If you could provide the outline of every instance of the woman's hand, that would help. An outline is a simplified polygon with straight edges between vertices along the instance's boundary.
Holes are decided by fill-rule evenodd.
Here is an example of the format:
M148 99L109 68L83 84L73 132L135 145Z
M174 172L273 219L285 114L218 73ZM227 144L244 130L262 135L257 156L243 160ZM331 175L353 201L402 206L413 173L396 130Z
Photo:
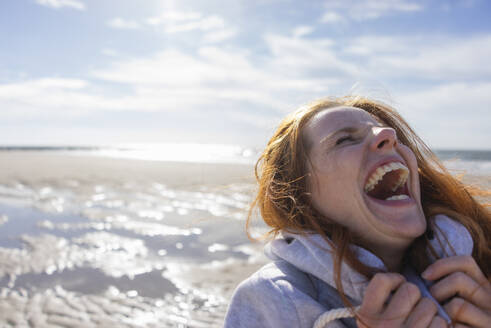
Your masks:
M422 298L418 287L412 283L408 283L402 275L395 273L378 273L371 280L365 292L361 307L356 313L361 317L357 319L357 326L363 328L388 327L430 327L434 328L439 327L447 327L445 320L437 315L437 308L434 302L427 298Z
M444 305L443 307L454 323L454 327L491 327L491 285L488 279L484 275L474 259L470 256L454 256L438 260L427 268L422 274L423 278L432 281L438 281L430 288L430 292L437 301Z

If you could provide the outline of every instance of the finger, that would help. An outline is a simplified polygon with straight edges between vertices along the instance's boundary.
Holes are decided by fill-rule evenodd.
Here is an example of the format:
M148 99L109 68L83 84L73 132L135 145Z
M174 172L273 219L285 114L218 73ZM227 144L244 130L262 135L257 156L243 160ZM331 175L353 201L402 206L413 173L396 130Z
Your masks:
M361 321L357 319L356 322L356 327L361 328L370 328Z
M458 323L451 326L454 328L471 328L470 326Z
M491 308L491 293L466 274L462 272L454 272L436 283L430 288L430 292L437 301L442 302L456 295L458 295L467 300L481 307L487 308Z
M429 328L447 328L447 324L445 320L442 318L438 316L434 316L429 326Z
M426 270L422 273L422 277L429 280L437 280L441 278L454 272L460 271L466 273L477 282L484 285L489 284L489 283L479 267L472 256L453 256L446 258L440 259L435 262L426 268Z
M390 295L390 293L394 290L406 280L402 275L394 273L377 273L371 280L365 291L365 295L363 299L362 306L358 312L363 315L364 314L373 314L380 313L384 310L384 305Z
M421 298L414 308L410 315L406 321L406 326L415 328L424 327L428 327L432 321L437 312L437 307L435 303L431 300L427 298Z
M397 290L391 299L387 307L386 311L384 311L385 317L391 319L402 319L404 322L405 317L410 313L421 297L421 293L418 287L414 284L408 282L404 282Z
M472 304L459 297L455 297L448 303L444 305L444 309L451 318L453 322L456 322L469 325L473 327L484 327L491 322L491 316Z

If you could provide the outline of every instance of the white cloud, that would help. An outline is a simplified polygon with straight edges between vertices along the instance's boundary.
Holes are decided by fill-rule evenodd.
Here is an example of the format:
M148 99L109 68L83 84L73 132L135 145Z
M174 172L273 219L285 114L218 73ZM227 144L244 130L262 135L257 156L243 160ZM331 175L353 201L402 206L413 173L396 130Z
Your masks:
M190 21L198 20L202 18L202 14L198 12L189 12L171 11L167 11L159 16L151 17L146 20L146 23L150 25L161 25L169 22Z
M202 41L205 43L217 43L225 41L234 37L238 34L236 29L219 29L219 30L206 33L203 37Z
M51 113L56 113L63 117L84 115L89 112L101 110L118 110L131 108L131 100L125 97L118 97L112 98L99 95L89 89L90 84L86 80L55 78L42 78L40 79L28 80L20 82L4 84L0 84L0 107L5 109L2 112L2 117L13 117L20 118L28 116L32 118L35 117L45 117Z
M85 4L83 2L76 0L36 0L36 4L37 3L44 6L50 7L55 9L59 9L63 7L67 7L72 8L78 10L85 10L86 8Z
M311 26L307 26L303 25L304 26L299 26L294 29L293 32L293 36L296 38L300 38L307 35L311 34L314 30L315 29Z
M321 19L322 22L327 23L333 23L340 22L347 18L353 20L360 21L373 19L377 19L381 17L397 13L412 12L419 11L424 8L421 4L404 0L379 0L375 1L369 0L328 0L325 4L326 12Z
M215 16L210 16L202 18L197 20L193 20L181 22L168 22L164 24L164 31L167 33L173 33L191 31L195 30L208 31L214 29L221 29L225 28L225 21L221 17L213 15Z
M489 149L489 122L491 122L491 112L487 106L491 101L491 82L474 82L472 83L446 83L411 92L399 92L396 97L401 112L405 118L415 126L417 131L430 146L458 149Z
M119 61L107 68L92 72L94 77L109 82L124 83L135 88L135 93L132 97L140 110L195 110L204 106L213 106L217 108L238 108L247 104L247 108L266 108L279 111L291 110L294 105L325 94L329 87L338 83L337 79L324 77L318 78L305 76L300 72L294 72L276 67L276 57L261 64L254 63L247 52L225 50L215 47L202 47L195 56L173 49L169 49L148 57Z
M34 118L42 118L52 114L58 117L86 116L93 112L116 111L200 113L204 110L212 111L229 110L247 112L253 107L256 111L247 114L251 125L254 115L259 123L265 114L257 109L266 109L271 117L277 113L291 110L300 103L325 94L330 86L339 82L331 78L310 78L299 74L277 69L273 64L275 59L261 64L255 63L246 51L226 50L215 47L203 47L194 55L186 54L178 50L168 49L150 56L115 61L111 66L91 72L94 79L90 82L84 80L52 78L29 80L16 83L0 84L0 108L6 108L2 113L4 118L21 118L27 116ZM112 83L126 85L124 94L111 92ZM241 114L229 114L230 119L240 119ZM97 80L104 80L104 88Z
M491 68L488 61L491 56L491 35L482 35L471 38L435 38L399 36L401 37L366 36L347 41L345 52L353 55L360 56L360 60L364 65L367 72L376 72L382 77L397 77L416 78L430 80L437 80L458 81L464 79L477 79L491 76Z
M39 95L43 92L47 92L58 89L73 90L83 89L87 86L87 82L83 80L75 79L46 78L45 78L42 79L30 80L17 83L5 84L0 84L0 97L4 98L11 98L13 99L28 95Z
M107 22L109 27L120 29L140 29L152 27L167 34L174 34L188 32L199 32L203 34L201 39L204 44L219 43L230 39L234 37L238 34L237 28L229 26L223 18L217 15L211 15L205 16L198 12L165 11L162 15L146 18L140 22L132 20L127 20L120 18L114 18Z
M343 16L336 12L332 11L327 11L329 12L324 13L320 21L323 23L327 23L331 24L344 23L346 22L346 20Z
M334 47L335 43L330 39L302 39L270 34L265 36L265 40L273 56L272 63L278 70L295 71L305 74L310 73L309 75L321 72L336 77L343 77L357 75L359 70L357 66L344 59L338 55Z
M107 24L109 26L116 29L140 29L141 27L139 23L135 21L131 20L127 20L122 18L117 17L119 18L114 18L108 21Z

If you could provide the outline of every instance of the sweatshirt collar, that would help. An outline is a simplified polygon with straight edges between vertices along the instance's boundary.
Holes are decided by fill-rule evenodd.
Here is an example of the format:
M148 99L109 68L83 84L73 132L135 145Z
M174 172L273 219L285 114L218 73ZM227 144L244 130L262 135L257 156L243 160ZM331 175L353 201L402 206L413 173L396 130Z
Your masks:
M319 234L302 235L284 232L281 236L267 244L265 248L266 255L273 260L284 260L301 270L316 277L335 288L333 265L333 253L332 248ZM430 243L440 257L444 257L452 255L472 255L473 242L469 233L464 226L444 215L440 214L434 217L436 238L431 239ZM365 289L368 284L367 278L356 271L343 262L341 269L341 279L345 294L356 302L361 302ZM366 265L377 269L386 270L384 263L376 255L365 249L355 245L350 245L359 260ZM441 246L438 240L449 241Z

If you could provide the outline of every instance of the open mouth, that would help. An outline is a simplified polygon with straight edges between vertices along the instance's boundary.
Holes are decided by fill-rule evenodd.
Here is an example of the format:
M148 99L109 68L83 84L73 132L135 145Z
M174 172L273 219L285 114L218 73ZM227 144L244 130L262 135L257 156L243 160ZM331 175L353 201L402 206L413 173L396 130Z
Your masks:
M391 162L377 168L368 179L364 188L366 194L373 198L386 201L401 200L410 199L409 193L406 182L407 182L409 175L409 171L406 166L399 162Z

